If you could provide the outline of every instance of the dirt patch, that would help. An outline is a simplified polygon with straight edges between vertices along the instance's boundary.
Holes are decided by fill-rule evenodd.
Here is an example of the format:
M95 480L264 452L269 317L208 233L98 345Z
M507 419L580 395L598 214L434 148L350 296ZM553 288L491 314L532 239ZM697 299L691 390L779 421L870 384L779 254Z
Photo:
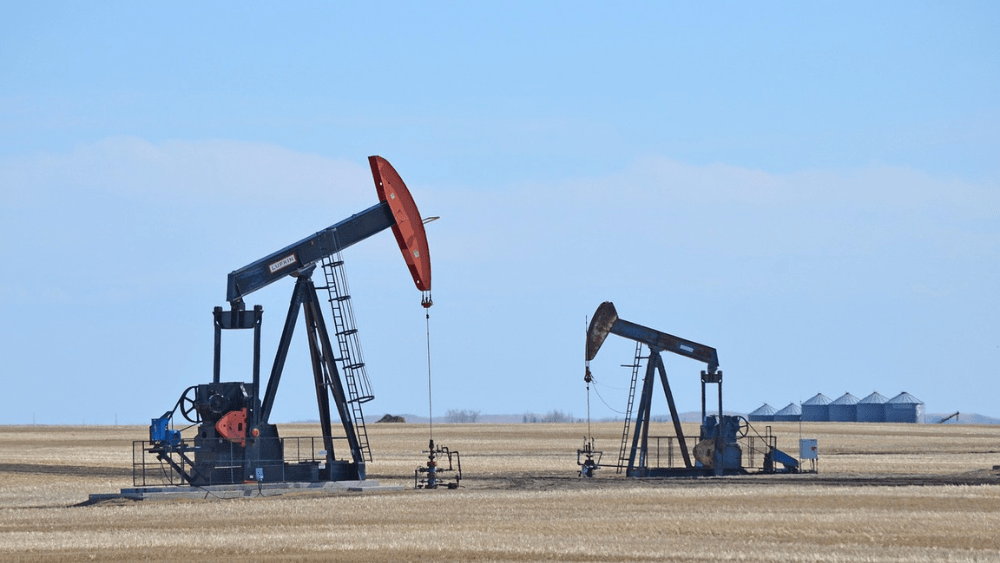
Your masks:
M614 468L604 468L593 478L588 479L566 474L524 472L488 475L467 475L461 482L461 488L477 490L584 490L646 487L653 488L694 488L737 484L763 487L793 485L835 487L883 487L981 485L1000 485L1000 471L987 469L954 474L942 474L938 475L918 474L909 475L901 474L847 474L825 475L821 473L795 474L767 474L714 477L629 478L614 473ZM391 478L391 476L368 475L371 479Z
M126 478L132 479L132 471L128 468L103 466L91 466L56 464L0 463L0 473L34 474L43 475L60 475L81 477Z

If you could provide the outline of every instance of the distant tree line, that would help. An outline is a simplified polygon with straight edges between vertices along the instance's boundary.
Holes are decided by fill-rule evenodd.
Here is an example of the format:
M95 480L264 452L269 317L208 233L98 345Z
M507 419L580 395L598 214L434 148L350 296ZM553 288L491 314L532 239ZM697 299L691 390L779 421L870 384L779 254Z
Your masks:
M463 409L460 410L456 409L451 409L446 412L445 417L446 422L451 423L476 423L479 419L481 415L481 411L475 411Z
M523 416L523 423L560 423L575 422L572 413L565 413L559 410L555 409L550 411L545 416L540 416L534 413L525 413Z

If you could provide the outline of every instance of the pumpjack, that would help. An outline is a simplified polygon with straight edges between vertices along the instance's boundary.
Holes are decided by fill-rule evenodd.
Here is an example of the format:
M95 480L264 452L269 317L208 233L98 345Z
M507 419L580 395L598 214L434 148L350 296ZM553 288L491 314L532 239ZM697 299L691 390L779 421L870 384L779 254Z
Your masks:
M619 459L619 469L624 468L627 477L649 477L719 475L734 473L744 473L741 447L737 441L746 435L750 427L744 417L723 415L722 387L723 373L719 368L718 354L715 348L621 319L612 302L604 302L598 308L589 324L586 343L586 368L585 379L588 383L593 380L589 365L610 333L636 341L636 356L633 365L633 376ZM662 358L661 352L669 352L702 362L706 367L701 373L701 425L699 439L692 451L696 460L691 459ZM651 467L648 442L651 406L657 373L661 382L670 412L676 437L684 463L683 467ZM649 350L634 426L630 436L631 414L642 347L646 346ZM778 461L788 467L797 466L797 462L775 448L773 436L765 438L766 448L765 459ZM710 383L718 386L718 414L707 414L707 387ZM773 462L765 461L773 471Z
M170 411L152 421L147 452L172 469L171 480L177 475L183 483L197 486L251 482L305 482L365 480L365 460L371 460L361 405L373 398L361 355L340 251L385 230L391 228L425 308L430 307L431 267L425 230L416 204L396 170L381 156L370 156L369 162L380 203L230 273L227 286L228 311L216 306L213 312L215 335L213 381L189 387ZM300 310L304 317L322 436L318 438L282 438L269 420ZM282 333L265 388L261 394L261 325L264 309L259 305L246 310L244 297L287 276L296 279ZM246 382L221 381L221 339L226 330L254 330L252 381ZM171 428L176 411L199 430L192 442L181 438L181 431ZM337 347L331 339L321 308L320 288L328 292ZM344 436L334 437L332 408L336 408ZM325 275L325 285L317 286L311 277L319 264ZM346 455L339 459L335 454L335 439L346 441ZM145 485L145 463L140 475Z

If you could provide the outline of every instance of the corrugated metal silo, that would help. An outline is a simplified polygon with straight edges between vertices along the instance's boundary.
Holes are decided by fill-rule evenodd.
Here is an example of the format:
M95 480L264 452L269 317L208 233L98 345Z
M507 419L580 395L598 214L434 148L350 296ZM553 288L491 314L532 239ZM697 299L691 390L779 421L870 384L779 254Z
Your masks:
M885 404L888 399L877 392L873 393L859 401L856 406L856 416L855 420L858 422L886 422L885 409Z
M766 403L763 404L763 405L749 414L747 419L750 421L762 421L769 422L774 420L774 415L776 411L773 407Z
M802 404L801 408L803 421L825 421L829 420L829 405L832 400L821 393L819 393Z
M895 397L888 400L885 404L885 417L886 422L922 423L924 419L924 404L923 402L904 391Z
M774 414L774 421L800 421L802 413L800 406L794 403L791 403Z
M846 392L844 395L833 401L828 405L829 409L829 421L840 422L853 422L856 418L856 406L858 402L858 398Z

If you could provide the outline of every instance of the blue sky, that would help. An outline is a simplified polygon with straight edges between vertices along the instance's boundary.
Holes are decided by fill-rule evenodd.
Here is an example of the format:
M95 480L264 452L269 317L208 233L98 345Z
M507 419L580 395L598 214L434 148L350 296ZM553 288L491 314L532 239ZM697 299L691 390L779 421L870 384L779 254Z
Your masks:
M995 3L720 3L711 8L667 3L364 3L145 3L1 2L0 9L0 353L5 391L0 397L0 423L144 423L173 405L184 388L212 378L212 307L224 304L227 273L377 202L365 157L380 153L397 167L424 214L443 217L427 226L435 279L430 324L435 414L454 409L516 414L556 409L584 417L583 340L586 319L602 301L612 300L623 318L718 348L728 410L745 411L826 395L911 392L932 412L976 412L1000 417L995 382L1000 374L1000 265L1000 76L1000 10ZM376 395L367 412L427 413L424 309L388 231L345 252L364 353ZM592 395L592 416L609 417L625 407L632 344L611 339L591 366L608 407ZM297 340L274 408L276 422L316 418L304 341ZM292 287L287 279L249 297L264 306L264 364L269 366ZM665 358L678 406L683 411L699 409L698 364L683 358ZM249 336L226 335L223 374L229 380L249 380ZM653 411L667 412L661 396Z

